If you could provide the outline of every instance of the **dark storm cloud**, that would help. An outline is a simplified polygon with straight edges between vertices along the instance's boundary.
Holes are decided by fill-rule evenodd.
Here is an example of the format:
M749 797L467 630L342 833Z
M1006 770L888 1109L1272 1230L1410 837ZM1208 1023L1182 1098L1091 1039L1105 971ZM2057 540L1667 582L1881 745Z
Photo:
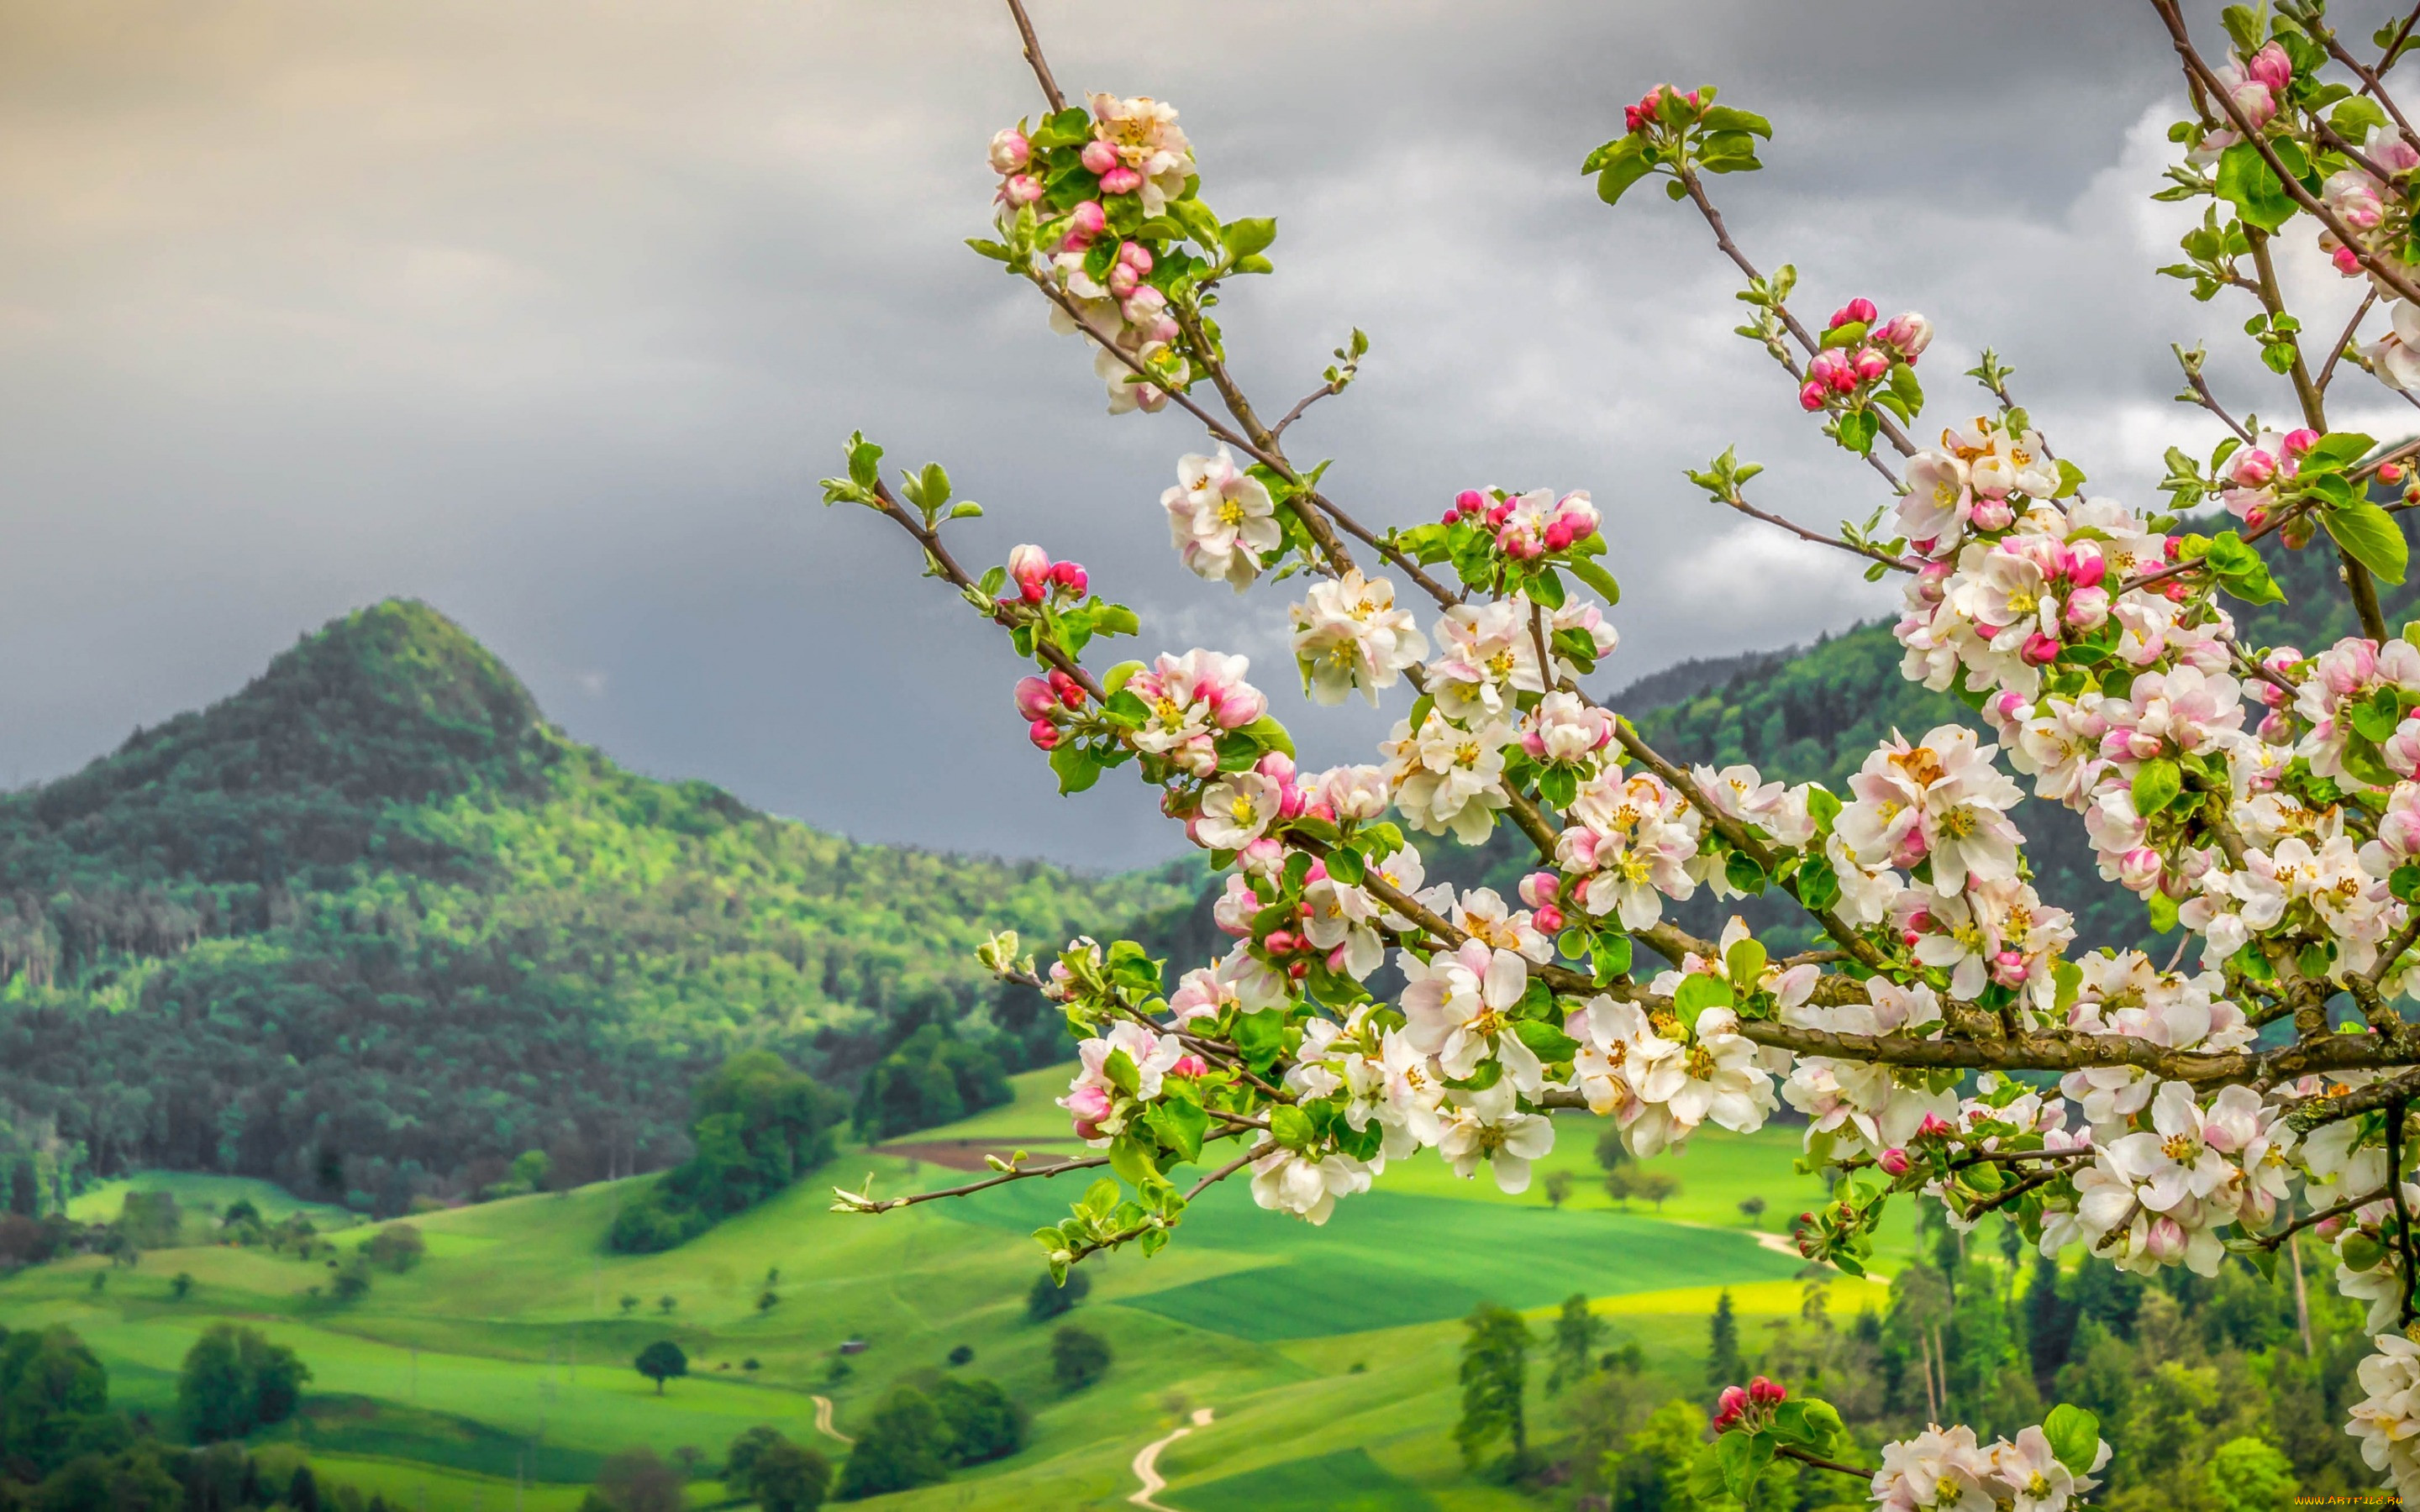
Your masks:
M226 691L301 630L389 593L427 597L507 657L566 727L649 772L712 778L754 802L859 836L1125 864L1170 852L1148 796L1117 786L1061 805L1005 704L1013 659L868 517L824 513L812 486L860 424L906 462L938 455L992 515L966 531L978 561L1027 538L1083 553L1097 583L1144 609L1148 645L1233 644L1295 717L1272 595L1240 599L1186 577L1168 551L1155 500L1196 436L1173 416L1109 418L1084 353L958 240L983 228L987 134L1035 103L1003 12L987 0L843 5L17 4L0 8L0 502L7 517L0 777L62 772L145 723ZM1376 343L1362 385L1302 424L1297 454L1336 456L1332 490L1376 522L1426 517L1469 483L1589 487L1606 509L1627 590L1615 683L1680 657L1805 639L1887 607L1848 566L1715 516L1679 475L1730 443L1768 463L1763 501L1821 524L1872 507L1870 478L1826 454L1758 350L1732 337L1734 280L1694 217L1646 194L1609 212L1574 169L1647 84L1711 82L1776 122L1769 172L1719 185L1751 255L1797 262L1812 315L1858 293L1931 313L1944 332L1925 374L1938 394L1989 341L2020 368L2023 398L2102 488L2143 498L2167 440L2208 434L2172 405L2167 341L2220 338L2242 317L2150 277L2175 217L2144 202L2164 160L2167 57L2145 7L2081 0L2000 4L1061 5L1035 7L1062 81L1178 102L1222 211L1278 215L1280 277L1237 285L1224 310L1242 374L1266 405L1291 402L1356 323ZM1342 758L1383 726L1354 711L1302 719L1318 757ZM2326 301L2342 297L2306 256L2295 275Z

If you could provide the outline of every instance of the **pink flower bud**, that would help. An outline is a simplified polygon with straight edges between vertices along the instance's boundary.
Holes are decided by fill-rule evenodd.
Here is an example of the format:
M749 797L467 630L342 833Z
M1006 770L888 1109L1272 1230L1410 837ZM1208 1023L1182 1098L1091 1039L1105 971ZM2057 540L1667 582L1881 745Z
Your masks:
M1070 235L1088 242L1105 230L1107 224L1106 211L1097 200L1088 200L1078 205L1072 213Z
M1036 545L1024 544L1014 548L1008 556L1006 564L1008 576L1022 588L1036 587L1046 582L1051 568L1051 563L1046 552Z
M1573 542L1574 536L1572 529L1568 524L1559 520L1548 525L1544 532L1544 544L1548 552L1560 552L1568 549Z
M2390 486L2399 484L2403 481L2407 471L2403 465L2398 463L2390 462L2381 465L2377 469L2376 476L2380 482Z
M2181 1226L2173 1218L2162 1216L2151 1221L2146 1237L2145 1247L2150 1256L2164 1264L2174 1263L2181 1259L2185 1252L2187 1241Z
M2363 270L2359 255L2350 246L2339 245L2331 253L2331 260L2340 273L2348 277L2359 275Z
M1263 943L1266 951L1273 956L1290 954L1297 949L1299 939L1293 932L1280 928L1272 931L1266 935Z
M2106 560L2097 551L2079 551L2071 554L2067 576L2071 584L2078 589L2093 588L2103 581L2106 572Z
M1105 194L1117 195L1130 193L1139 189L1143 180L1140 172L1129 167L1120 166L1100 177L1100 189Z
M1029 738L1036 748L1046 751L1054 749L1061 740L1061 731L1047 718L1035 718L1029 727Z
M1859 378L1869 381L1879 379L1888 375L1891 364L1891 359L1878 347L1869 346L1859 348L1853 361L1854 368Z
M1853 300L1832 315L1829 325L1832 330L1853 322L1870 325L1878 316L1877 307L1869 301L1861 297Z
M1977 501L1970 513L1970 521L1978 530L1990 532L2007 529L2014 521L2014 509L2005 498L1983 498Z
M1050 567L1049 576L1052 582L1064 589L1073 596L1081 597L1086 592L1088 585L1088 575L1081 565L1072 562L1063 561Z
M1120 262L1109 270L1107 285L1112 296L1122 299L1134 293L1140 284L1140 277L1132 267Z
M1032 175L1018 174L1009 177L1002 186L1002 194L1011 205L1021 207L1036 203L1044 196L1045 187L1039 178Z
M1542 933L1550 934L1558 933L1563 928L1565 920L1561 910L1551 903L1538 906L1534 912L1533 924Z
M1749 1395L1752 1401L1766 1405L1776 1404L1787 1398L1787 1388L1764 1377L1759 1376L1750 1382Z
M1127 240L1121 245L1119 258L1121 263L1135 270L1138 274L1146 276L1154 270L1155 258L1148 246L1139 240Z
M1085 144L1079 155L1079 161L1086 170L1095 175L1104 175L1119 165L1119 158L1113 146L1108 141L1096 138Z
M1207 1074L1209 1067L1202 1057L1189 1053L1180 1057L1169 1069L1169 1074L1179 1077L1195 1078Z
M1992 977L2003 986L2014 987L2022 985L2029 974L2028 963L2022 952L2012 949L2003 949L1993 958Z
M1088 696L1082 684L1063 671L1053 668L1047 675L1047 683L1051 691L1060 702L1072 708L1080 706Z
M1032 721L1045 721L1047 716L1059 702L1051 684L1039 676L1028 675L1018 680L1014 690L1014 702L1019 715Z
M1517 885L1517 892L1523 902L1533 908L1543 907L1554 902L1559 894L1561 880L1559 872L1541 871L1525 875Z
M2297 459L2309 452L2320 439L2320 432L2308 428L2299 428L2286 434L2283 439L2283 448L2288 457Z
M1836 392L1846 393L1853 391L1859 381L1851 359L1841 350L1835 348L1818 352L1810 362L1808 370L1809 379Z
M1799 399L1803 409L1810 412L1822 409L1825 404L1826 391L1824 384L1811 379L1803 385L1799 394Z
M1885 1149L1878 1158L1879 1166L1887 1174L1895 1178L1905 1175L1913 1164L1904 1148L1894 1148Z
M1310 968L1310 962L1298 958L1287 965L1286 974L1290 979L1298 981L1307 978Z
M1751 1400L1749 1393L1741 1386L1731 1385L1724 1388L1718 1397L1718 1409L1735 1416L1745 1412Z
M991 140L988 156L989 164L995 172L1004 176L1019 172L1029 163L1031 156L1030 141L1022 132L1012 128L1000 131Z
M1514 503L1510 499L1497 501L1485 511L1484 518L1490 529L1500 529L1515 509Z
M1933 333L1931 322L1922 314L1907 312L1893 316L1877 333L1877 339L1893 349L1911 363L1928 347Z
M1332 972L1342 974L1346 973L1349 951L1347 945L1340 944L1327 953L1325 959L1327 968Z
M2278 41L2273 40L2267 43L2247 61L2244 67L2245 73L2273 92L2284 91L2289 85L2293 76L2292 64L2289 56Z
M2062 616L2063 623L2073 628L2090 630L2107 622L2112 601L2108 589L2097 586L2076 590L2071 596Z
M2022 660L2036 667L2046 665L2055 660L2061 649L2060 641L2046 633L2037 631L2027 638L2021 650Z
M1939 1139L1952 1136L1956 1132L1954 1126L1934 1114L1927 1113L1916 1132L1916 1137L1926 1139Z

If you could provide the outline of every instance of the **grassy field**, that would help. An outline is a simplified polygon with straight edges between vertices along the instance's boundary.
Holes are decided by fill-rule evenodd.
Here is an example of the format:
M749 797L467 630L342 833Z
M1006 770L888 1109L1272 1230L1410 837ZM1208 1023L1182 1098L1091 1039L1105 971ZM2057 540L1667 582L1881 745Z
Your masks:
M1202 1406L1216 1417L1163 1452L1164 1504L1194 1512L1244 1508L1510 1509L1520 1500L1465 1474L1450 1439L1460 1318L1483 1299L1547 1315L1571 1291L1587 1292L1611 1330L1687 1391L1715 1295L1728 1287L1745 1324L1798 1312L1800 1262L1768 1242L1820 1188L1791 1171L1793 1134L1703 1134L1669 1166L1683 1187L1661 1212L1619 1210L1595 1180L1596 1119L1565 1119L1547 1167L1575 1173L1573 1198L1557 1211L1537 1192L1512 1199L1423 1159L1389 1171L1375 1193L1342 1204L1323 1230L1258 1211L1236 1181L1197 1203L1176 1242L1157 1257L1105 1256L1087 1263L1096 1285L1077 1318L1110 1339L1117 1360L1105 1381L1068 1397L1049 1382L1047 1329L1026 1322L1022 1297L1042 1266L1028 1231L1061 1211L1081 1178L1024 1183L868 1219L829 1212L828 1184L871 1175L877 1195L929 1189L965 1179L924 1160L852 1149L814 1180L666 1256L613 1257L600 1238L634 1183L605 1184L418 1217L429 1258L348 1306L315 1300L326 1263L220 1246L149 1252L132 1272L80 1257L0 1281L0 1325L71 1324L110 1365L115 1399L172 1418L174 1369L195 1335L216 1319L241 1319L294 1348L315 1373L304 1413L271 1436L295 1443L328 1478L383 1491L408 1507L571 1507L604 1455L633 1444L701 1450L708 1473L734 1434L761 1421L836 1455L814 1428L813 1393L831 1396L843 1432L894 1381L934 1378L955 1345L1035 1411L1035 1440L1024 1453L939 1487L865 1504L883 1508L1117 1508L1133 1489L1132 1455ZM923 1137L1032 1142L1064 1136L1051 1099L1063 1072L1019 1076L1016 1103ZM137 1179L194 1208L248 1196L267 1212L301 1206L260 1184L178 1175ZM659 1396L628 1364L644 1344L665 1336L689 1352L691 1373ZM1881 1287L1838 1279L1831 1304L1845 1315L1881 1296ZM1761 1243L1737 1204L1764 1197ZM843 1339L868 1344L833 1380ZM80 1197L97 1214L126 1187ZM169 1290L178 1272L194 1279L181 1303Z

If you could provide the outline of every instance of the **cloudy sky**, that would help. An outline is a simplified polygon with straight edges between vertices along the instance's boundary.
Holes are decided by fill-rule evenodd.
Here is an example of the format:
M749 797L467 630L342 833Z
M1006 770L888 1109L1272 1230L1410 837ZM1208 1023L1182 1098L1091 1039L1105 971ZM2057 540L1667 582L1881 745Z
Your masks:
M1182 843L1130 786L1061 803L1006 703L1014 661L872 516L825 512L813 486L860 425L905 462L939 457L989 517L962 529L972 562L1035 539L1143 610L1149 649L1244 649L1320 761L1365 750L1376 717L1311 717L1289 691L1277 595L1242 598L1189 579L1169 552L1156 498L1197 437L1177 415L1108 417L1084 352L959 239L985 229L987 135L1037 102L1003 8L990 0L591 0L0 4L0 781L67 772L142 725L230 692L305 629L390 594L431 601L504 656L565 727L651 774L712 779L754 803L860 837L1129 865ZM1937 395L1988 342L2018 368L2020 396L2100 490L2145 499L2165 443L2211 436L2175 404L2170 340L2224 342L2246 313L2151 276L2179 230L2173 210L2150 205L2176 102L2168 56L2148 7L2104 0L1345 4L1034 1L1061 82L1178 103L1221 213L1276 215L1278 277L1238 284L1223 310L1238 371L1266 409L1291 403L1354 324L1373 338L1363 382L1289 438L1297 456L1333 455L1329 491L1373 522L1425 518L1470 484L1590 488L1606 512L1625 641L1610 687L1679 659L1808 639L1886 607L1851 567L1714 512L1680 475L1730 443L1769 464L1761 501L1820 524L1873 507L1873 479L1826 451L1759 350L1730 335L1735 282L1694 216L1648 193L1608 211L1575 169L1648 84L1710 82L1776 122L1767 172L1719 183L1734 232L1761 263L1795 262L1810 319L1856 294L1931 314L1943 333L1922 372ZM2334 278L2301 253L2288 271L2320 312L2344 306ZM2281 408L2274 379L2226 368L2240 405Z

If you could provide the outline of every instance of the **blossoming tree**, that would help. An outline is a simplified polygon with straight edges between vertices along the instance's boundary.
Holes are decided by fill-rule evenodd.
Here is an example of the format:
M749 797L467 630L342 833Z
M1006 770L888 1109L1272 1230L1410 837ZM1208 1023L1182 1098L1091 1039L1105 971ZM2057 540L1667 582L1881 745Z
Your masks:
M1272 272L1273 220L1218 218L1172 105L1104 93L1068 103L1017 1L1010 2L1047 111L994 137L994 236L970 244L1032 287L1056 327L1087 346L1113 412L1177 410L1208 435L1158 501L1184 563L1239 591L1300 573L1291 642L1310 699L1409 700L1374 763L1308 770L1240 657L1203 648L1105 665L1098 647L1140 622L1037 545L970 572L944 538L962 503L938 463L889 484L861 436L825 492L895 522L939 577L1035 663L1012 702L1068 794L1129 764L1227 876L1215 918L1235 944L1170 991L1140 945L1075 940L1045 970L1003 934L984 960L1063 1006L1081 1067L1061 1102L1104 1174L1041 1240L1056 1271L1106 1247L1161 1248L1204 1189L1246 1171L1257 1203L1313 1223L1421 1149L1519 1192L1565 1107L1611 1116L1639 1157L1683 1146L1702 1123L1753 1131L1784 1102L1807 1115L1806 1151L1837 1175L1832 1200L1798 1222L1801 1251L1857 1273L1888 1201L1936 1200L1962 1228L1999 1211L2051 1256L2072 1246L2126 1270L2214 1273L2230 1251L2264 1267L2303 1229L2330 1240L2378 1337L2349 1428L2397 1490L2420 1496L2420 1376L2409 1108L2420 1095L2420 1038L2396 1005L2420 988L2420 626L2383 624L2375 584L2402 582L2414 454L2328 424L2330 388L2357 371L2409 398L2420 390L2420 139L2382 81L2413 45L2420 9L2365 40L2339 35L2318 0L2225 10L2225 53L2203 51L2176 0L2148 0L2173 39L2192 104L2161 199L2206 202L2172 275L2252 308L2249 330L2298 422L2280 431L2235 417L2185 353L2188 389L2228 432L2206 460L2171 448L2161 510L2098 496L2036 429L1987 349L1980 403L1922 424L1929 321L1854 299L1817 329L1792 309L1793 270L1761 271L1732 239L1709 178L1753 168L1769 123L1700 89L1653 88L1582 165L1609 205L1651 178L1699 213L1744 280L1747 323L1810 418L1887 489L1890 513L1826 533L1751 502L1754 468L1728 453L1690 477L1716 502L1904 577L1904 675L1969 703L1993 741L1957 724L1890 739L1838 793L1672 762L1580 686L1616 644L1604 521L1585 490L1464 488L1436 521L1378 529L1353 515L1285 450L1292 423L1353 382L1367 343L1357 331L1311 393L1271 423L1233 377L1216 307L1237 279ZM2056 1512L2089 1490L2109 1452L2089 1414L2065 1404L2009 1442L1937 1425L1861 1467L1834 1411L1762 1380L1722 1394L1708 1470L1741 1493L1776 1455L1865 1478L1883 1506ZM2199 945L2195 962L2075 948L2070 913L2037 895L2017 824L2018 779L2081 819L2105 877ZM2227 606L2276 600L2267 551L2332 551L2363 633L2312 649L2245 644ZM1709 941L1665 918L1699 891L1787 895L1820 929L1822 948L1778 957L1738 921ZM2324 347L2288 310L2273 265L2277 239L2311 236L2365 298ZM1538 856L1516 899L1425 884L1421 844L1475 843L1512 825ZM900 1198L841 1191L837 1207L870 1213L1067 1169L1001 1160L984 1180ZM1392 1002L1364 987L1391 960L1404 984Z

